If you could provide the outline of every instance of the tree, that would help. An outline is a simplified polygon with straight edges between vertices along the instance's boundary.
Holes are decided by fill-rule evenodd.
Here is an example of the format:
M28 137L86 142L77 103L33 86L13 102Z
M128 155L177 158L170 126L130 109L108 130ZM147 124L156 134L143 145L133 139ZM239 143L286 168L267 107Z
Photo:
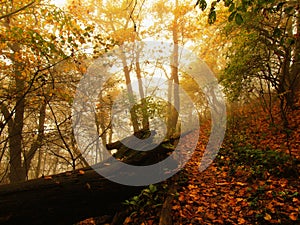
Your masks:
M118 210L122 210L122 202L136 194L143 189L143 186L135 186L125 185L113 182L102 176L97 173L97 168L103 168L109 165L109 172L113 175L128 175L119 164L110 159L106 160L89 167L79 169L51 176L46 176L26 182L16 184L0 185L0 194L6 203L0 205L0 222L4 224L15 224L19 223L26 224L72 224L88 217L97 216L105 216L110 218L118 214ZM128 164L140 166L151 165L166 158L173 149L167 147L175 140L163 142L150 151L142 152L132 150L121 144L124 140L117 143L122 151L126 152L126 157L121 156L123 162ZM144 175L150 179L155 174L149 173ZM170 164L167 172L166 173L174 169ZM128 140L133 138L137 138L133 135L125 139ZM153 144L149 143L150 147Z
M127 2L129 1L99 3L94 1L86 1L86 10L95 12L92 16L87 16L89 20L95 21L98 25L96 28L105 34L108 38L112 39L115 45L123 48L123 44L141 39L138 34L140 27L141 15L137 11L141 7L141 3L135 2ZM143 90L142 85L143 87L142 81L141 70L137 54L136 59L130 66L128 63L128 56L124 54L120 56L122 60L124 77L127 88L130 112L131 119L133 130L133 132L137 132L141 129L149 129L149 119L147 115ZM139 86L139 91L142 103L143 113L142 123L141 125L134 106L136 104L132 86L132 81L134 71L138 80ZM74 2L68 7L73 8L83 3L78 2Z
M173 46L173 50L171 58L169 63L170 65L170 73L165 73L168 80L168 109L166 115L167 133L167 137L171 137L177 133L180 133L180 128L178 124L180 110L180 106L182 99L180 99L179 91L180 81L180 72L178 68L179 63L178 62L180 55L178 48L179 45L185 45L189 41L194 41L194 35L196 34L197 26L197 21L194 14L191 12L193 5L188 3L176 0L171 2L159 1L154 4L152 9L157 17L154 24L151 28L152 32L151 34L158 38L162 38L172 42Z
M57 83L56 74L54 68L58 63L68 58L64 51L70 50L74 51L78 45L74 38L76 34L80 38L78 25L65 13L59 9L53 6L44 4L40 1L33 2L25 1L17 3L8 1L1 4L3 14L1 17L1 77L1 104L2 124L0 132L3 142L1 147L4 155L9 159L9 178L10 182L14 182L23 181L28 178L28 174L31 164L36 152L40 149L45 142L45 138L46 134L45 127L49 126L49 121L47 116L51 110L50 103L57 89ZM4 178L8 170L4 168ZM9 151L6 156L5 152L8 149ZM57 32L60 36L56 36Z
M240 98L242 93L250 94L254 93L263 98L266 92L272 98L278 98L280 102L281 116L285 127L288 127L288 123L287 112L294 108L294 104L296 100L296 93L299 89L299 82L300 78L299 71L294 70L299 67L299 3L291 1L289 2L272 1L271 3L265 4L253 3L253 9L243 14L244 22L238 26L236 25L230 25L228 34L232 36L232 45L229 50L229 60L222 79L224 84L227 88L229 94L234 98ZM271 93L276 92L275 96Z

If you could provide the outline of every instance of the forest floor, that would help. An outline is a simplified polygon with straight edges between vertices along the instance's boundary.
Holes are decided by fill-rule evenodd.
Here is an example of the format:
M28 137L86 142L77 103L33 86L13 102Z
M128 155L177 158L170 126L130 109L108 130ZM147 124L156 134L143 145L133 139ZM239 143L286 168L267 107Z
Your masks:
M300 143L300 110L295 110L289 117L291 130L284 132L275 125L270 123L270 119L266 112L252 113L248 108L238 120L232 122L216 160L202 173L198 172L199 163L207 142L207 136L204 131L200 135L199 143L194 155L185 168L187 179L187 183L178 190L179 196L173 201L173 224L300 224L300 184L299 175ZM274 123L279 122L279 111L274 108L273 115Z
M277 108L273 109L273 124L270 120L270 115L263 111L255 111L255 107L248 107L246 112L239 112L238 116L231 116L227 133L222 147L215 161L203 172L199 172L199 164L207 143L210 125L205 123L201 128L198 145L191 159L186 165L183 171L170 183L175 182L177 187L172 204L172 220L174 225L214 224L300 224L300 189L299 170L300 148L300 109L296 110L291 114L289 119L291 129L284 133L280 127L280 114ZM152 207L143 206L137 209L137 213L127 219L124 224L139 224L146 225L159 224L158 215L160 208L156 209Z
M297 175L294 171L284 168L286 161L278 166L274 163L270 161L263 165L250 162L248 165L244 158L240 162L232 160L227 152L221 151L218 159L208 169L201 173L198 170L199 163L202 153L198 147L195 156L186 166L187 181L185 185L180 187L178 191L179 195L173 202L173 224L260 224L300 224L299 215L300 206L299 179ZM263 154L259 153L255 157L263 157L259 161L268 161L267 156ZM251 160L251 152L241 157L247 157ZM272 163L270 166L265 164ZM263 166L270 167L265 169ZM239 158L234 159L239 161ZM249 149L250 152L254 151Z
M203 172L199 172L199 164L207 143L210 125L205 123L201 128L199 142L192 157L181 172L167 181L154 186L150 185L148 189L127 202L131 209L131 214L127 216L123 224L142 225L154 225L159 224L162 205L167 196L172 196L170 215L163 215L172 217L173 225L216 224L300 224L300 189L299 172L300 150L300 109L294 111L290 118L290 129L283 132L279 127L280 115L278 110L273 110L273 123L270 123L270 115L265 112L251 112L254 108L248 107L247 112L238 112L239 116L231 116L226 136L222 147L213 163ZM188 135L198 135L196 132ZM81 223L85 224L98 224L96 223ZM170 191L172 187L176 190Z

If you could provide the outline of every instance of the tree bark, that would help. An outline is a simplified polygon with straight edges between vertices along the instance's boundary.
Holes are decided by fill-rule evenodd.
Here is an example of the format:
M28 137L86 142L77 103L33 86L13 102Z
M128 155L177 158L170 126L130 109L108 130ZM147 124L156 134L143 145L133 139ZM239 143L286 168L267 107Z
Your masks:
M123 201L139 193L145 187L128 186L112 182L97 173L94 169L98 167L101 168L110 163L109 168L112 174L119 173L123 169L109 159L94 166L63 173L56 175L41 178L21 183L17 183L0 186L0 224L28 224L32 225L43 224L73 224L86 218L95 216L114 215L122 205ZM167 149L162 144L149 151L140 151L128 150L126 157L121 158L124 163L135 165L147 165L152 164L165 158L174 149ZM121 147L125 152L125 146Z
M169 193L164 202L162 208L160 216L159 225L171 225L173 224L172 217L172 202L173 202L176 190L175 186L172 186L169 191L168 193Z
M178 16L175 11L174 13L174 17L172 31L172 37L174 46L173 48L173 52L171 58L171 78L169 78L173 81L170 83L169 81L169 90L167 91L172 91L172 88L170 87L171 83L173 87L174 107L169 107L169 115L168 120L167 135L168 137L172 137L176 131L176 130L180 108L179 89L178 65L179 50L178 47L179 40L178 39ZM178 0L176 0L175 3L175 10L178 6ZM169 96L173 96L170 93Z
M46 105L47 107L46 101L42 103L40 107L39 114L38 131L37 136L35 140L31 146L29 150L24 156L24 161L23 166L25 171L25 175L27 176L33 157L34 159L35 154L41 146L44 138L44 128L46 117Z
M142 120L143 130L149 130L149 126L150 127L148 111L147 102L145 98L145 93L144 93L142 77L141 73L141 69L139 59L140 61L139 57L140 51L137 51L136 62L136 73L138 81L139 90L140 98L141 96L142 118L143 116Z
M18 183L0 186L0 194L1 198L0 211L0 224L22 224L26 225L49 224L73 224L79 221L93 216L114 214L121 206L121 202L138 192L143 187L135 187L122 185L111 181L101 176L91 168L89 167L84 169L71 172L64 173L50 177L41 178L22 183Z
M134 107L135 103L134 95L132 87L130 75L130 71L126 61L126 57L125 54L122 54L123 71L124 71L125 79L127 87L129 104L131 119L132 124L134 132L137 132L139 129L138 117Z
M12 123L8 123L9 127L8 126L9 140L9 145L10 165L10 169L9 178L11 183L22 181L26 181L26 173L24 168L22 165L22 135L24 123L25 101L24 91L25 87L25 83L22 77L21 71L22 65L18 61L14 61L15 67L14 69L16 77L15 78L16 92L15 103L16 101L15 109L14 118ZM12 58L15 59L15 53L19 51L19 45L17 44L11 48L14 52L12 54Z

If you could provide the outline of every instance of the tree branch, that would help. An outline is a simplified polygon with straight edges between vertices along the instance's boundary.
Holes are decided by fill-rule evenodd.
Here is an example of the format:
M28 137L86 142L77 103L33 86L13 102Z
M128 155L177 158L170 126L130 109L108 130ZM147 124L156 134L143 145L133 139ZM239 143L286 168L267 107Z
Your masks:
M35 3L35 1L32 1L32 2L22 7L17 10L14 11L2 16L0 16L0 19L6 18L23 10L29 7Z

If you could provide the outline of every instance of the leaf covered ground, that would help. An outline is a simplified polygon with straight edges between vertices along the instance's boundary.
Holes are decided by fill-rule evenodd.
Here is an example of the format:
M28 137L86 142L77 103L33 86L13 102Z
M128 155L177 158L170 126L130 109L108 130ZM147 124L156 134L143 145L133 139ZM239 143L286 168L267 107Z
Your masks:
M181 172L169 180L160 184L152 185L144 190L141 194L127 201L126 205L132 209L122 224L134 224L148 225L159 224L163 204L167 196L172 195L171 210L170 216L174 225L217 224L300 224L300 192L299 188L300 130L299 126L300 120L300 110L295 110L290 116L290 127L289 131L283 131L280 126L280 115L278 110L274 109L271 121L268 113L258 110L253 113L254 107L248 107L245 111L239 110L229 118L227 132L223 145L214 161L205 171L200 173L198 169L201 158L206 146L209 134L210 124L202 124L200 135L197 147L192 157ZM89 220L86 224L100 224ZM199 135L195 132L188 135Z
M207 136L205 130L200 135L199 143L194 155L185 168L185 172L188 178L186 184L178 190L179 196L173 203L173 218L174 224L300 224L299 161L300 140L299 136L300 110L295 110L290 117L291 128L288 132L288 137L276 124L280 122L279 113L275 108L273 114L274 124L270 123L269 115L263 111L254 113L249 110L254 108L249 107L246 111L231 117L230 126L223 145L216 159L208 169L200 174L198 170L199 162L207 142Z

